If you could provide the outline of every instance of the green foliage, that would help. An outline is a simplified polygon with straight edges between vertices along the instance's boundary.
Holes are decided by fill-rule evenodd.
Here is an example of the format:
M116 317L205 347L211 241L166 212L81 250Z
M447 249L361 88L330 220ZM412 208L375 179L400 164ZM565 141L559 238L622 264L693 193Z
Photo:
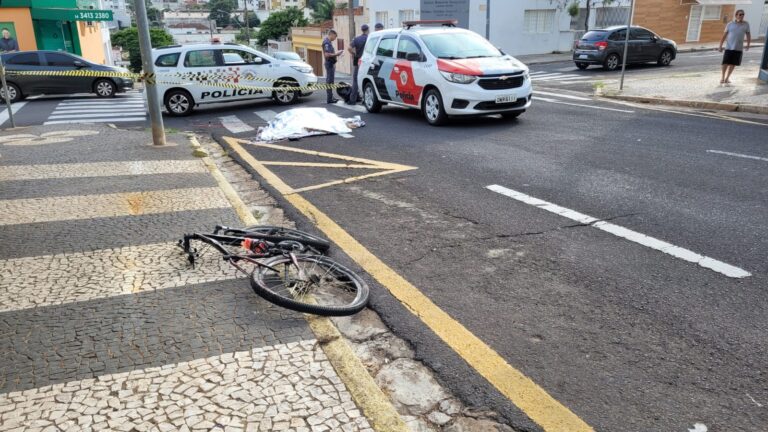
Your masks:
M300 27L308 25L308 21L303 15L302 11L294 7L290 7L283 10L272 13L267 20L262 23L257 37L259 45L265 45L268 39L278 39L282 36L286 36L292 27Z
M567 9L568 14L572 17L576 17L579 13L579 1L575 1L569 5Z
M252 28L255 27L259 27L262 23L256 14L249 11L248 18L248 27ZM242 22L240 16L236 16L234 20L236 26L242 28L246 27L245 23Z
M120 46L124 49L129 51L130 69L135 72L141 71L142 67L141 56L138 37L138 32L136 27L131 27L118 31L111 36L111 41L114 46ZM150 28L150 38L152 47L159 47L173 44L173 40L172 36L160 28Z
M332 19L334 10L337 8L335 0L317 0L312 8L314 12L312 13L312 17L314 22L318 23Z
M231 15L236 6L235 1L233 0L214 0L209 3L210 13L208 18L211 20L215 20L217 27L225 27L230 24L232 20Z

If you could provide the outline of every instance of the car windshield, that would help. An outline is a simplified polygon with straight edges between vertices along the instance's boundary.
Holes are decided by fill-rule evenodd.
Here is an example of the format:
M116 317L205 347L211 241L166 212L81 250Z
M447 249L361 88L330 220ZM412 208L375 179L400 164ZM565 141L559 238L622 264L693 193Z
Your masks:
M426 45L428 50L436 57L446 59L458 59L488 57L499 57L503 55L500 51L484 38L477 34L460 32L462 33L440 33L423 35L422 39Z
M583 35L582 40L591 41L597 41L605 39L605 37L607 33L606 31L590 31Z

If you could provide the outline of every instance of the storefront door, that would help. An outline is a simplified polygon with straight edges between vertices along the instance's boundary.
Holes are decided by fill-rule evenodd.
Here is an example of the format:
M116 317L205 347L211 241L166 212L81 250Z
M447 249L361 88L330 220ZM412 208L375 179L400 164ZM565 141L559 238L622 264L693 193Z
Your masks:
M42 50L65 51L77 54L73 38L72 26L69 21L46 20L34 20L34 25L38 43L38 48Z

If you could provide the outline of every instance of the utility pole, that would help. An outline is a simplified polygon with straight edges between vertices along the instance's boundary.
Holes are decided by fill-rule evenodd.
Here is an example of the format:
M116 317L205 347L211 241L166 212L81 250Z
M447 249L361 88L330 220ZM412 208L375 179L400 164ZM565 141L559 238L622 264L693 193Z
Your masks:
M150 117L152 131L153 143L156 146L164 146L166 143L162 114L160 106L155 82L154 67L152 60L151 42L146 9L145 0L134 0L136 12L137 26L140 49L144 74L148 77L145 81L145 89Z
M490 14L491 6L491 0L486 0L486 39L490 41L490 28L491 12Z
M634 8L634 0L631 0L630 6L630 10L628 18L627 27L623 57L622 58L622 70L621 74L619 90L623 90L624 81L627 55L628 51L628 45L630 36L631 28L631 24L633 20Z
M244 0L244 12L245 28L247 43L248 46L250 46L250 33L248 15L248 9L247 5L249 0Z
M1 88L3 91L4 97L8 112L11 128L15 128L15 124L13 116L12 107L9 94L8 88L9 88L6 82L5 75L5 69L2 61L2 57L0 55L0 77L2 86Z
M351 46L352 41L355 36L354 8L354 0L348 0L349 29L349 39L347 47ZM350 71L351 75L354 71L355 64L354 63L354 56L350 56L350 64L351 66Z

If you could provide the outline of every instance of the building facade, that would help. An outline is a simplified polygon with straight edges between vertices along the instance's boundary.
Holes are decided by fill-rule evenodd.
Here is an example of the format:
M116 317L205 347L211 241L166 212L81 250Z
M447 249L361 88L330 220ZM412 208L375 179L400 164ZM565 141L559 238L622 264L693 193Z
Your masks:
M16 39L20 50L42 50L65 51L82 56L88 60L100 64L112 64L111 43L105 22L112 21L114 16L112 11L103 7L98 0L87 1L65 0L3 0L0 10L0 28L7 28Z

